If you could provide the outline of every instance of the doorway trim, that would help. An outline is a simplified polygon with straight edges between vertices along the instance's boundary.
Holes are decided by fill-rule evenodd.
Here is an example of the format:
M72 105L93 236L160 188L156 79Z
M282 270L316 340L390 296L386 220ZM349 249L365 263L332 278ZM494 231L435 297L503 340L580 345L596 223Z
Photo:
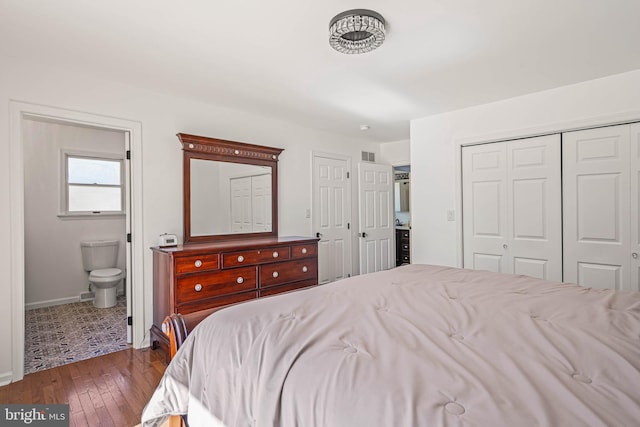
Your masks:
M145 336L144 319L144 265L142 183L142 126L141 122L25 102L10 100L9 104L10 202L10 226L11 329L11 346L12 367L11 378L0 378L0 384L8 382L21 380L24 375L25 324L24 320L25 310L24 207L24 153L22 129L22 122L25 117L53 120L71 125L75 124L128 132L130 137L131 162L130 166L131 174L130 188L132 201L131 210L128 214L132 237L130 249L131 269L127 274L131 279L132 294L127 297L131 298L133 323L132 332L133 348L142 348Z

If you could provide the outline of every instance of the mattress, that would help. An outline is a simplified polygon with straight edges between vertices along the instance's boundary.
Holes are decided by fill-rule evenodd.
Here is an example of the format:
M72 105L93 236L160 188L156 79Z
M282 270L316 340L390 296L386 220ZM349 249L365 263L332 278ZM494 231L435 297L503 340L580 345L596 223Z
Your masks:
M302 291L257 300L220 310L204 320L193 330L172 361L142 415L143 426L157 426L170 414L187 414L189 426L515 426L631 426L640 423L640 293L596 289L539 280L530 277L425 265L409 265L386 271L354 277Z

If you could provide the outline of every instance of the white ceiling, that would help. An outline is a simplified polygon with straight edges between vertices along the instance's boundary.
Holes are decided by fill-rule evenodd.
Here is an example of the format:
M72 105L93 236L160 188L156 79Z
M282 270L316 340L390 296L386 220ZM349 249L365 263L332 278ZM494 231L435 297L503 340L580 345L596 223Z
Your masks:
M0 55L31 60L145 88L293 121L303 125L380 142L401 140L409 137L409 120L640 68L640 0L372 0L366 1L340 0L182 0L0 0ZM381 48L363 55L343 55L332 50L328 43L328 23L334 15L352 8L370 8L382 14L387 22L387 39ZM372 127L365 133L359 130L361 123Z

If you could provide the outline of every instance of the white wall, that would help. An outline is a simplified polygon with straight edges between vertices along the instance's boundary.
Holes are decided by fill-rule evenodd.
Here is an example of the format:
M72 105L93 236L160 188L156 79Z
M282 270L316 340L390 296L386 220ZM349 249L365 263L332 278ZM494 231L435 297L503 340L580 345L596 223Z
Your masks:
M469 143L509 139L627 121L640 120L640 70L631 72L452 112L411 121L411 158L412 258L412 262L461 266L460 187L460 146ZM447 210L455 209L455 221L447 221Z
M118 268L125 269L125 243L126 233L124 216L101 219L58 218L60 209L61 165L61 150L66 149L86 153L108 153L124 158L125 141L123 132L111 131L32 120L23 120L25 194L25 303L29 308L77 301L81 293L88 291L88 274L83 268L79 242L87 240L120 240ZM121 281L118 291L123 292L123 286Z
M380 144L380 162L390 164L396 166L410 164L411 160L410 149L410 140L403 140L399 141L389 142Z
M158 235L165 232L182 236L182 153L176 133L180 132L284 148L279 164L279 231L281 235L311 235L311 218L305 218L306 209L311 207L311 154L313 150L351 156L354 168L362 150L379 153L377 144L350 139L284 122L169 95L164 95L114 82L106 81L75 73L71 70L52 69L37 63L20 63L11 58L0 58L0 144L0 235L10 236L11 217L10 144L10 99L129 120L142 124L142 171L133 172L141 174L143 197L143 246L147 248L157 244ZM0 342L5 343L4 351L0 352L0 380L11 377L13 350L12 322L4 322L0 328ZM134 283L133 286L144 286L144 321L147 330L152 321L152 252L147 250L144 257L143 283ZM11 295L11 259L12 241L3 238L0 242L0 295ZM353 197L353 240L356 247L357 214L357 197ZM1 298L0 313L11 313L11 298ZM357 194L357 181L353 180L353 195ZM133 345L145 345L148 341L148 337ZM356 255L353 271L358 271Z

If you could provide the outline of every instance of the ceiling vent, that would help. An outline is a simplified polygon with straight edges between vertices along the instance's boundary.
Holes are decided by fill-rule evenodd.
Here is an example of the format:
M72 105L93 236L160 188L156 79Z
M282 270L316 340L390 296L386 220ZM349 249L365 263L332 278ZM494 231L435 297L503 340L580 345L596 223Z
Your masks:
M361 152L362 156L362 161L371 162L375 162L375 153L373 152L369 152L363 151Z

